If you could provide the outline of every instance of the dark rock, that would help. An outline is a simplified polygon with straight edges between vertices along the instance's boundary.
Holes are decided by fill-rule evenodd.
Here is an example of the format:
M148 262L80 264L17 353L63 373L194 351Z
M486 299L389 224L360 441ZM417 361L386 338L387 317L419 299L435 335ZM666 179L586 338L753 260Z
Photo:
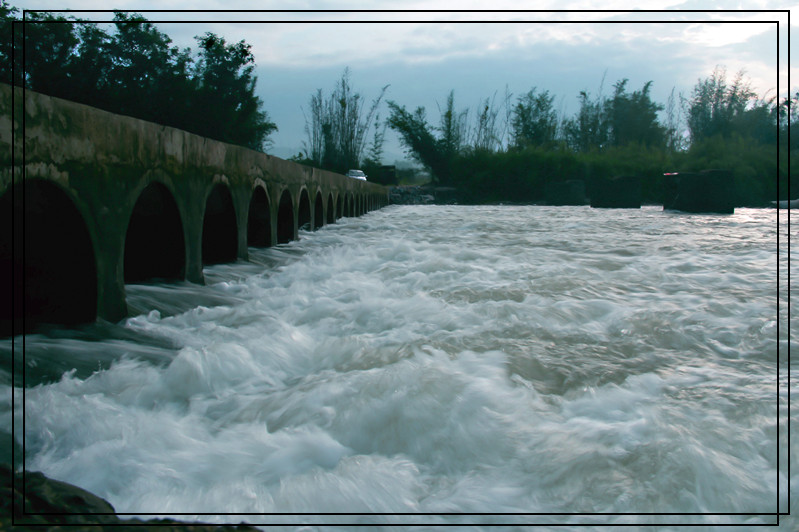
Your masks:
M634 176L617 176L612 178L599 178L594 181L591 193L591 207L598 208L641 208L641 181L640 177Z
M670 179L666 181L666 193L664 203L664 210L674 210L692 213L715 213L732 214L734 210L734 183L731 170L707 170L699 173L680 173L672 175Z
M450 187L437 187L426 185L424 186L397 186L389 188L389 203L394 204L414 205L425 204L453 204L458 203L458 193L456 188Z
M433 204L435 198L430 194L428 189L418 186L398 186L389 188L389 202L392 204L412 205L427 204Z
M243 524L222 526L199 523L187 523L171 519L121 519L114 513L114 509L108 502L85 490L67 483L51 479L38 472L26 472L23 479L22 471L14 472L8 464L0 464L0 530L58 530L62 528L72 531L78 530L107 531L141 530L142 525L146 525L148 530L199 532L246 531L258 531L255 527Z

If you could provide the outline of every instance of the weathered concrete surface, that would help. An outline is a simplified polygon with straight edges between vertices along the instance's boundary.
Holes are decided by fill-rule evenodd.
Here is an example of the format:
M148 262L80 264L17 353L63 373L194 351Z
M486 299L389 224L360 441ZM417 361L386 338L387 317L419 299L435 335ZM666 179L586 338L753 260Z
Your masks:
M641 178L637 176L617 176L610 178L598 178L593 181L590 194L590 206L596 208L641 208Z
M585 183L581 180L568 180L566 181L552 181L545 184L545 202L549 205L555 205L559 206L570 205L584 205L589 203L585 193Z
M681 172L670 177L666 184L667 189L664 204L664 210L675 210L693 213L713 213L732 214L734 210L734 184L732 172L727 170L706 170L699 173L693 173Z
M313 229L344 215L358 215L387 204L387 192L384 187L290 162L242 147L219 142L165 126L107 112L84 105L0 84L0 208L7 220L11 208L22 225L22 193L49 198L64 197L68 204L62 208L75 210L85 225L96 269L96 315L113 322L126 316L124 277L126 234L138 201L147 187L157 183L154 203L139 205L137 212L156 211L173 199L181 227L172 233L183 234L184 247L182 273L188 281L203 282L203 225L216 196L231 197L235 224L235 257L247 259L248 233L267 221L269 226L260 230L267 245L297 238L298 229L306 222ZM0 241L0 261L5 274L21 266L8 257L21 254L11 249L11 228L6 228ZM259 188L267 199L259 204L262 210L250 221L250 202ZM135 258L139 261L159 262L160 256ZM44 205L43 212L55 212L62 207ZM26 214L24 220L33 227L32 216ZM25 249L38 243L27 240ZM11 317L0 315L0 322ZM212 194L216 184L222 187Z

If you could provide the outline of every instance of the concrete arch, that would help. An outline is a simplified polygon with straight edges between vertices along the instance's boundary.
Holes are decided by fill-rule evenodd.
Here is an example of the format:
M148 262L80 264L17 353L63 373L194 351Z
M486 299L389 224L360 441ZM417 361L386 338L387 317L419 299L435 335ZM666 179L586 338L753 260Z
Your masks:
M307 188L302 187L299 196L297 212L297 224L298 230L310 230L312 227L312 217L311 202Z
M183 224L177 204L171 191L162 182L152 181L139 193L128 221L124 247L124 283L137 283L155 279L174 280L184 280L186 269L186 247Z
M236 260L238 249L238 233L235 208L229 187L223 182L217 182L206 197L202 229L202 261L203 265L231 262Z
M72 195L55 182L32 178L8 190L0 198L0 211L7 221L13 209L14 218L13 231L9 224L5 224L0 237L0 276L10 284L7 294L13 294L12 305L0 305L0 334L7 335L28 332L45 323L72 325L95 321L98 308L98 276L94 241L85 218Z
M255 247L267 247L271 245L272 234L271 227L271 222L270 201L265 187L261 183L253 188L248 210L247 237L247 245Z
M278 206L277 221L277 243L282 244L287 243L294 239L296 234L295 227L294 207L290 191L288 189L284 189L281 194Z
M316 230L323 226L325 222L324 211L324 201L322 195L321 190L318 190L315 197L314 206L313 226L313 230Z
M326 224L330 224L335 223L336 215L334 200L332 191L328 194L327 209Z
M298 238L298 219L317 227L343 216L355 216L355 195L373 194L385 197L385 189L374 183L358 181L327 170L315 169L246 148L218 142L189 133L0 83L0 123L6 124L6 134L0 135L0 198L4 198L0 215L17 204L8 191L17 189L16 183L49 182L60 188L78 212L80 220L77 238L89 241L94 263L82 269L96 277L91 288L82 291L80 304L69 308L71 317L93 314L83 310L91 306L102 319L115 322L127 316L124 281L175 277L203 284L203 264L247 258L249 243L272 245ZM169 233L180 224L183 230L183 246L175 233L171 238L176 256L183 247L183 272L178 271L176 259L168 259L165 264L147 266L145 257L157 254L143 245L144 234ZM14 272L11 246L17 240L1 222L0 261L7 272ZM170 197L176 204L177 218L171 205L158 232L144 229L158 202ZM40 186L32 185L59 209L69 204ZM50 245L53 232L39 231L32 249ZM22 321L21 303L6 310L6 318ZM54 265L73 260L75 254L66 250L64 257L51 257ZM322 216L316 211L318 191L322 198ZM306 188L307 214L301 196ZM72 241L71 235L63 235L65 243ZM268 224L263 233L254 230ZM213 238L214 233L223 233L225 237ZM67 220L76 218L71 214L65 214ZM265 204L259 186L267 198Z

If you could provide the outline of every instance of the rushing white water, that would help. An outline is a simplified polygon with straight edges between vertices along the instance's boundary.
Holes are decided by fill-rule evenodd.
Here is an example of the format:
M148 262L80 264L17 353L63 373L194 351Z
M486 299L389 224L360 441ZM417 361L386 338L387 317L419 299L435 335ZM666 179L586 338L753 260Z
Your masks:
M777 511L797 513L797 457L797 401L788 376L796 380L797 338L789 328L787 212L738 208L734 215L686 215L649 207L638 210L497 206L395 206L331 225L290 244L251 252L251 262L208 267L205 287L188 284L128 286L128 303L139 314L123 323L30 335L25 340L26 388L5 372L0 395L0 424L25 444L24 467L86 488L111 502L120 513L169 515L214 522L451 524L456 523L616 524L709 525L775 524ZM799 526L796 517L782 517L782 529ZM10 359L10 340L0 346Z

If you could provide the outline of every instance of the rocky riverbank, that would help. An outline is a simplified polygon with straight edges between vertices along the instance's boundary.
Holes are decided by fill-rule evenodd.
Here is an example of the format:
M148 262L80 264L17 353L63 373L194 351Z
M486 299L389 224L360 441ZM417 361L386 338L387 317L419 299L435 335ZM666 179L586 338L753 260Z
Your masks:
M189 523L168 519L123 519L117 516L111 504L87 491L67 483L50 479L38 472L26 472L24 482L22 472L14 472L8 464L0 464L0 530L53 530L65 527L72 531L89 530L93 531L106 530L115 532L127 530L140 530L145 524L149 530L196 532L257 531L255 527L243 524L236 526L222 526L199 523ZM23 508L28 513L23 515Z
M423 186L395 186L389 188L389 202L392 204L411 205L438 204L450 204L457 203L457 198L456 189L449 187L436 187L425 185Z

